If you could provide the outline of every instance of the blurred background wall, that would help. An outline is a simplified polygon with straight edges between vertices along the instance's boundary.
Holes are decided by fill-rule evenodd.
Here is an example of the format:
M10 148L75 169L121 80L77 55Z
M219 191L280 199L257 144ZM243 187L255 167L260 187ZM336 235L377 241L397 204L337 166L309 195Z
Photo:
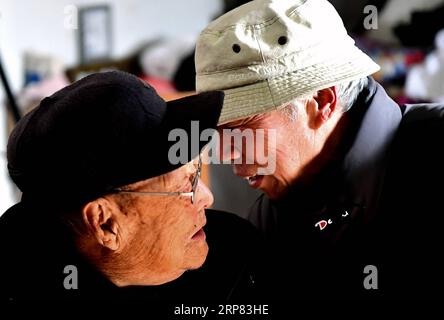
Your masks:
M65 66L71 66L77 64L77 30L65 28L64 23L67 16L64 11L69 5L74 5L80 8L100 4L109 4L112 11L112 30L113 42L112 58L123 57L136 48L142 43L160 36L178 36L197 35L222 9L222 3L218 0L167 0L163 1L155 0L102 0L98 1L84 0L0 0L0 48L13 87L16 91L22 87L24 75L22 61L23 55L26 50L30 50L44 54L48 53L62 60Z

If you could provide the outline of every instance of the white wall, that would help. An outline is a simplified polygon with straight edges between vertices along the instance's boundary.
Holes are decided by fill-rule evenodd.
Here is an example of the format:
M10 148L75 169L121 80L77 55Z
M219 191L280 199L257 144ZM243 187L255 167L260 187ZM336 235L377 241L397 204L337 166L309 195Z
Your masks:
M59 57L68 67L77 63L77 30L64 28L65 15L64 10L67 5L74 5L78 7L99 4L109 4L112 10L113 38L113 57L121 57L130 52L144 41L162 36L173 36L196 35L222 10L221 0L104 0L97 1L79 0L0 0L0 52L6 72L9 77L13 89L16 93L23 84L23 71L22 58L25 50L30 50ZM4 106L3 102L4 96L3 89L0 85L0 214L15 201L7 178L6 165L4 154L6 147Z
M52 54L60 58L68 65L74 65L77 61L77 50L76 43L77 31L64 28L65 15L64 8L69 5L74 5L78 7L100 4L110 4L113 14L114 56L118 57L126 54L142 42L162 35L169 35L176 36L197 34L216 15L222 10L221 0L103 0L97 1L81 0L0 0L0 51L7 62L7 66L14 88L18 89L22 83L21 61L24 50L34 50L38 52Z
M7 172L6 153L6 114L2 108L0 111L0 217L7 208L14 204L16 199L13 195L13 187ZM3 99L3 93L0 89L0 99ZM0 105L4 109L3 104Z

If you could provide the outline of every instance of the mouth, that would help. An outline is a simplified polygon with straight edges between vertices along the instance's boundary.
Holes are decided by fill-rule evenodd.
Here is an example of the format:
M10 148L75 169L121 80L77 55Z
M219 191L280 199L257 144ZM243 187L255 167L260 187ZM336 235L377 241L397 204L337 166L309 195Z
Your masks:
M192 240L196 240L205 239L206 237L205 230L204 232L204 227L206 224L206 218L201 225L200 226L200 227L191 237Z
M194 240L202 240L206 238L206 235L203 228L200 229L193 235L191 239Z
M250 186L251 187L257 189L261 184L264 177L265 176L261 175L256 174L256 175L244 177L245 181L246 179L247 181Z

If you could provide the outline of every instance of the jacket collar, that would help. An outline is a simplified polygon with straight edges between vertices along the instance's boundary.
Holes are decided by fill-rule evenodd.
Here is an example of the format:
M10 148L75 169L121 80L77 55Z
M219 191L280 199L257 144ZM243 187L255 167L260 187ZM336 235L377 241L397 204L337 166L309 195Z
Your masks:
M356 108L358 115L352 115L360 124L353 143L350 149L345 155L341 164L340 169L344 177L344 191L348 198L354 202L362 204L370 209L377 202L384 178L385 172L385 166L388 155L389 148L393 140L402 118L402 114L398 105L390 98L382 87L371 78L369 78L369 84L366 90L363 91L355 104L352 108ZM363 119L359 122L359 118Z

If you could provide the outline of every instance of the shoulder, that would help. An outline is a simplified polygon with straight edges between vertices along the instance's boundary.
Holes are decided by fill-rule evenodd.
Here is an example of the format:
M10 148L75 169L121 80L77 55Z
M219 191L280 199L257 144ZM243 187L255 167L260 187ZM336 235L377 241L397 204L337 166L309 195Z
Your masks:
M377 229L375 241L370 245L387 256L386 265L390 267L391 291L401 294L411 294L415 297L420 291L432 295L440 290L442 283L439 276L442 271L443 265L436 253L442 251L443 235L441 229L444 222L442 198L442 184L444 177L444 105L434 104L422 104L402 106L403 117L391 149L381 199L381 213L378 218ZM396 256L396 261L391 259ZM409 281L405 282L408 277Z
M0 218L0 249L4 255L6 249L10 248L12 243L18 245L23 237L28 234L29 219L33 215L27 211L22 203L18 203L8 209Z
M410 134L414 137L422 138L425 135L429 135L435 133L444 133L444 104L418 104L414 105L406 105L401 107L403 115L399 130L401 134ZM433 139L435 137L431 136L429 137Z
M8 225L16 223L20 218L20 215L23 215L25 211L23 207L22 203L17 203L5 211L0 217L0 227L2 231L7 229Z
M0 218L0 254L5 263L0 263L0 289L2 297L7 296L17 298L31 298L36 296L47 297L59 296L59 293L67 293L63 286L64 267L70 264L67 259L72 262L71 255L73 249L67 241L67 235L48 215L44 210L31 207L22 203L18 203L6 211Z
M403 112L403 122L414 122L418 121L444 119L444 104L409 104L402 106Z
M444 105L438 104L419 104L415 105L410 105L402 106L403 114L402 120L395 138L393 146L395 153L403 156L402 163L410 162L420 156L421 159L427 161L433 161L434 158L443 156L444 137Z
M444 170L442 164L444 160L444 105L436 104L418 104L416 105L407 105L400 108L403 110L403 117L397 132L390 151L390 158L388 170L392 182L398 190L408 190L418 196L424 193L424 199L428 199L427 203L431 204L433 199L430 195L436 193L439 188L431 187L437 183L441 185L444 178Z

